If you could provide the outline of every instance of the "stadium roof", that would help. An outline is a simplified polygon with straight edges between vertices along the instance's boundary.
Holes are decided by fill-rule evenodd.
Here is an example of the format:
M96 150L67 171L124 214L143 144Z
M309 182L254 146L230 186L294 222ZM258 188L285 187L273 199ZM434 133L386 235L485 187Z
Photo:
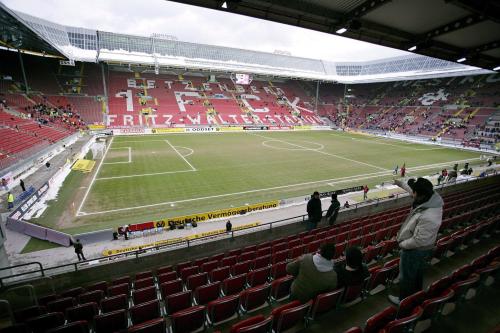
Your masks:
M336 62L255 51L185 42L157 34L149 37L129 35L65 26L26 14L11 10L0 2L0 28L2 44L10 48L26 50L65 57L72 60L95 62L99 61L122 64L139 64L153 66L159 72L164 68L177 68L195 70L252 73L258 75L349 83L387 81L446 76L489 73L489 71L457 63L414 54L393 58L361 62ZM245 2L239 0L238 5Z
M461 58L467 59L462 63L491 70L500 65L500 1L496 0L328 0L302 0L298 1L280 0L183 0L178 2L231 12L333 34L343 31L342 36L402 50L407 50L415 46L414 52L424 55L450 61L455 61Z

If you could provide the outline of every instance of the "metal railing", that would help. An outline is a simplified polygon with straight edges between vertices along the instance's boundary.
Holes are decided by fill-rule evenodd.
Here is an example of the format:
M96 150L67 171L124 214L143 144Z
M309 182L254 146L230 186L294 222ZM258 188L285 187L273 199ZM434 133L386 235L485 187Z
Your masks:
M190 247L224 239L233 239L237 236L267 229L272 230L278 223L283 225L300 222L305 222L307 219L307 214L303 214L258 225L231 231L232 232L223 232L212 235L204 236L191 240L187 239L167 244L153 246L127 252L105 256L87 260L44 268L42 264L38 262L33 262L1 268L0 271L31 265L39 265L39 269L19 273L6 276L0 277L0 289L5 286L5 280L13 279L17 282L22 275L28 278L37 277L39 272L42 276L55 275L65 273L87 268L99 264L106 264L129 259L132 257L137 259L143 256L156 254L160 252ZM359 208L372 205L377 206L382 202L387 201L396 201L400 198L409 196L409 193L398 193L398 194L387 196L358 203L352 205L348 208L341 207L340 211L355 211ZM435 189L440 190L447 187L479 180L486 178L474 177L456 181L452 183L445 183L435 187Z

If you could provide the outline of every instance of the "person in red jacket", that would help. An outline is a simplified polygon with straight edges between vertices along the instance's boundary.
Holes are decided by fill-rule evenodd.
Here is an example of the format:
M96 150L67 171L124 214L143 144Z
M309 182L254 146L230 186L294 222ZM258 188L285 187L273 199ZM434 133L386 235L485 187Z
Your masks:
M369 190L368 186L366 185L364 185L363 190L363 200L367 200L367 194Z
M405 162L401 168L401 177L405 177L406 169Z

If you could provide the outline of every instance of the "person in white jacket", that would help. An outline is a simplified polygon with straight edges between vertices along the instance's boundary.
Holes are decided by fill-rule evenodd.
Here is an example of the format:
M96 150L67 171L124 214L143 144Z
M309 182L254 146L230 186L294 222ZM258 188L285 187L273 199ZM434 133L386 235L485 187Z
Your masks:
M413 179L408 180L407 184L399 180L395 180L395 184L401 187L413 195L412 209L406 219L403 223L397 235L397 240L401 249L400 260L400 293L399 297L389 295L389 301L399 305L399 301L423 289L423 274L426 261L431 255L435 245L438 232L442 222L443 206L443 201L440 195L433 190L433 186L431 182L424 178L418 178L417 180Z

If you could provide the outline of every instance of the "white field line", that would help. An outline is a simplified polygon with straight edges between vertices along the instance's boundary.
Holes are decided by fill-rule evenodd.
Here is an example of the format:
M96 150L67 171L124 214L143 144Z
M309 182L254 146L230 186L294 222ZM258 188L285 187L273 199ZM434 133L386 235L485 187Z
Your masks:
M102 164L127 164L132 163L131 147L122 147L118 148L109 148L112 150L124 149L128 149L128 161L116 162L105 162Z
M191 167L192 171L197 171L195 167L177 150L168 140L163 140L182 158L190 167Z
M131 207L122 208L88 213L81 213L81 215L94 215L124 211L135 209L147 208L173 204L174 204L218 198L251 193L264 192L268 191L300 186L324 183L331 186L334 184L338 184L348 182L355 180L362 180L384 176L391 175L393 170L387 170L389 171L384 171L359 175L315 181L279 186L261 189L249 190L240 192L228 193L217 195L194 198L175 201L162 202L153 204ZM436 167L445 166L449 165L453 163L458 163L475 160L478 160L479 158L456 161L451 161L439 163L419 166L407 169L408 173L411 171L415 171L424 170Z
M79 214L80 216L81 210L93 185L99 172L105 158L113 142L114 138L115 137L112 137L108 146L96 170L90 184L87 189L81 202L76 212L77 217Z
M351 140L357 141L361 141L373 144L385 145L390 146L396 147L401 149L405 149L419 151L436 150L447 149L446 147L430 148L420 148L408 147L404 147L401 145L393 144L382 142L379 141L374 138L373 140L360 139L356 138L351 138ZM343 138L345 139L349 139L350 138L334 134L330 134L330 135Z
M319 153L321 154L330 156L349 161L355 163L360 164L374 168L384 171L388 171L388 169L386 169L367 163L347 158L339 155L333 154L326 152L320 150L312 149L292 143L283 140L277 139L271 138L273 137L268 137L254 133L251 134L255 135L268 140L272 140L284 143L306 150Z
M117 141L116 144L127 143L140 143L157 142L164 142L164 140L159 140L160 139L156 140L131 140Z
M193 154L194 152L194 150L190 148L181 146L177 146L177 148L181 148L191 151L187 154L182 156L187 157Z
M105 180L117 179L130 178L148 176L152 176L169 174L173 174L191 172L195 172L196 170L189 169L189 170L174 171L170 171L153 173L137 174L120 176L106 177L97 178L96 181Z

